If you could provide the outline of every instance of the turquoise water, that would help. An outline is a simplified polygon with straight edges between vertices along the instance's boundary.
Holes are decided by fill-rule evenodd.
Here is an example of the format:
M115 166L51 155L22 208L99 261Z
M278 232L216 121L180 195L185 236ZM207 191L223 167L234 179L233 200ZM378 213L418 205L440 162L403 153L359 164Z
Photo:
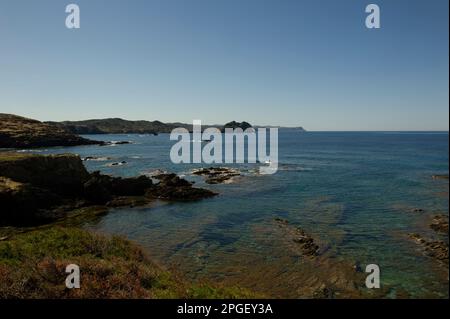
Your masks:
M131 140L134 144L113 146L91 146L47 149L45 153L73 152L85 156L111 157L110 160L85 162L88 169L120 176L131 176L148 173L158 169L177 172L201 186L219 191L219 196L193 203L170 203L156 202L149 207L115 210L85 227L101 232L125 235L143 245L154 258L167 267L175 267L190 278L236 282L249 287L270 287L270 281L275 280L280 295L293 296L282 288L290 289L289 277L299 271L297 262L276 243L279 238L272 237L271 228L274 217L282 217L303 228L321 243L329 257L364 265L374 263L380 266L382 284L391 287L394 291L405 291L412 297L448 297L448 271L423 255L418 247L407 238L407 233L416 232L436 237L428 228L428 218L439 213L448 213L448 182L431 179L432 174L448 174L448 133L344 132L279 132L279 170L275 175L257 175L258 164L237 165L243 175L231 184L205 185L202 178L191 176L190 171L199 165L173 165L168 157L172 142L167 135L95 135L86 137L105 140ZM126 161L126 165L109 167L109 163ZM424 213L411 213L414 208L424 209Z

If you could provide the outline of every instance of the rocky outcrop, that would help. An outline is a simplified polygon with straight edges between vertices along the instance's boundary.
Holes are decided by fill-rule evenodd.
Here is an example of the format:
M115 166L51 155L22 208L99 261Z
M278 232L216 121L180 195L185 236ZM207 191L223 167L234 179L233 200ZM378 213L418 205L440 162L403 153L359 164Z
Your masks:
M29 154L22 154L10 152L8 153L0 153L0 175L11 179L17 182L28 183L36 187L48 189L59 194L81 195L82 191L82 185L88 179L89 174L82 163L81 159L75 155L69 154L51 155L45 156Z
M286 235L297 245L301 252L303 256L313 257L318 256L320 248L315 242L313 238L305 232L302 228L294 226L289 224L289 221L281 218L276 218L274 219L278 226L284 229Z
M64 128L51 125L35 120L22 117L10 114L6 114L0 113L0 148L28 148L41 147L64 146L89 145L94 144L103 144L103 142L90 140L81 137L65 130Z
M206 183L211 184L229 183L233 177L241 175L238 170L225 167L211 167L209 168L203 168L194 170L192 173L194 175L204 176L206 178L205 181Z
M147 196L155 196L161 199L177 201L189 201L216 196L218 194L206 189L192 187L192 183L185 180L172 173L173 174L161 174L154 177L156 179L160 182L153 188L147 191Z
M129 178L112 177L107 175L103 175L98 172L93 172L88 179L83 185L84 193L85 198L95 203L104 204L118 196L141 196L145 195L146 191L154 186L152 180L146 176L142 176Z
M111 207L140 205L148 203L156 198L173 201L182 201L197 200L217 195L207 189L193 188L191 183L173 174L163 174L156 177L160 181L155 185L150 177L143 176L127 178L114 177L96 172L88 173L78 156L69 154L41 156L41 155L11 153L0 153L0 205L1 209L0 218L0 225L31 225L43 223L64 217L71 210L94 205L102 205Z

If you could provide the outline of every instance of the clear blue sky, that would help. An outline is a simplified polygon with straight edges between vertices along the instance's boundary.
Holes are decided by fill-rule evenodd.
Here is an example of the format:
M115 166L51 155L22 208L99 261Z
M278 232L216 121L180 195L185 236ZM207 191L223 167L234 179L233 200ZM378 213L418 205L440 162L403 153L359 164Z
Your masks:
M13 113L43 120L76 120L92 118L117 117L136 119L191 122L194 118L212 124L234 120L246 120L255 124L302 126L310 130L449 130L449 101L448 0L365 0L294 0L132 0L128 1L72 0L36 1L0 0L0 112ZM79 4L81 11L81 30L70 30L65 27L65 6L70 3ZM381 30L365 29L365 5L375 3L381 7Z

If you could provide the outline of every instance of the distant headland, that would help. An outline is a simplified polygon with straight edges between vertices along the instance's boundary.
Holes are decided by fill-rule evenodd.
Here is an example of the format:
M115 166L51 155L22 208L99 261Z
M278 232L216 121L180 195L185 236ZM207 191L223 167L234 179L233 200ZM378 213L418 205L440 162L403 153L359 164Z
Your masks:
M65 129L65 130L74 134L150 134L169 133L176 128L184 128L191 132L192 130L192 124L178 122L168 123L164 123L160 121L132 120L127 120L120 118L108 118L104 119L94 119L79 121L45 122L45 123ZM241 128L244 130L253 127L264 127L262 126L254 126L245 121L240 122L232 121L222 125L223 124L209 125L203 125L203 129L214 127L221 129L222 131L226 128ZM287 129L292 129L300 131L305 131L302 127L288 128L277 126L263 126L267 127Z
M0 113L0 148L27 148L61 146L95 145L104 145L108 142L92 140L84 138L78 135L89 134L151 134L156 135L160 133L169 133L176 128L184 128L191 132L192 130L192 124L181 123L177 122L171 123L165 123L158 121L152 121L140 120L134 121L118 118L96 119L77 121L50 122L42 122L17 115ZM252 127L257 128L263 126L253 126L249 123L244 121L242 122L232 121L222 125L204 125L203 129L211 127L216 127L224 131L225 128L240 128L244 130ZM291 128L277 127L278 128L294 130L302 132L305 131L302 127Z

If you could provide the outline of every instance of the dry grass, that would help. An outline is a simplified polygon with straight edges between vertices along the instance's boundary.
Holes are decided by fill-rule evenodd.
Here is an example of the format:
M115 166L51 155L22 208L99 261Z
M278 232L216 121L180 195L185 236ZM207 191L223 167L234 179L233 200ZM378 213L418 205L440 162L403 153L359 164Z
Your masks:
M215 287L204 283L196 285L188 284L159 267L148 258L139 247L127 240L117 237L108 238L74 228L53 227L14 236L8 240L0 242L0 298L153 298L251 298L257 296L248 291L235 287ZM78 264L81 271L81 289L66 289L65 284L65 267L69 264Z

